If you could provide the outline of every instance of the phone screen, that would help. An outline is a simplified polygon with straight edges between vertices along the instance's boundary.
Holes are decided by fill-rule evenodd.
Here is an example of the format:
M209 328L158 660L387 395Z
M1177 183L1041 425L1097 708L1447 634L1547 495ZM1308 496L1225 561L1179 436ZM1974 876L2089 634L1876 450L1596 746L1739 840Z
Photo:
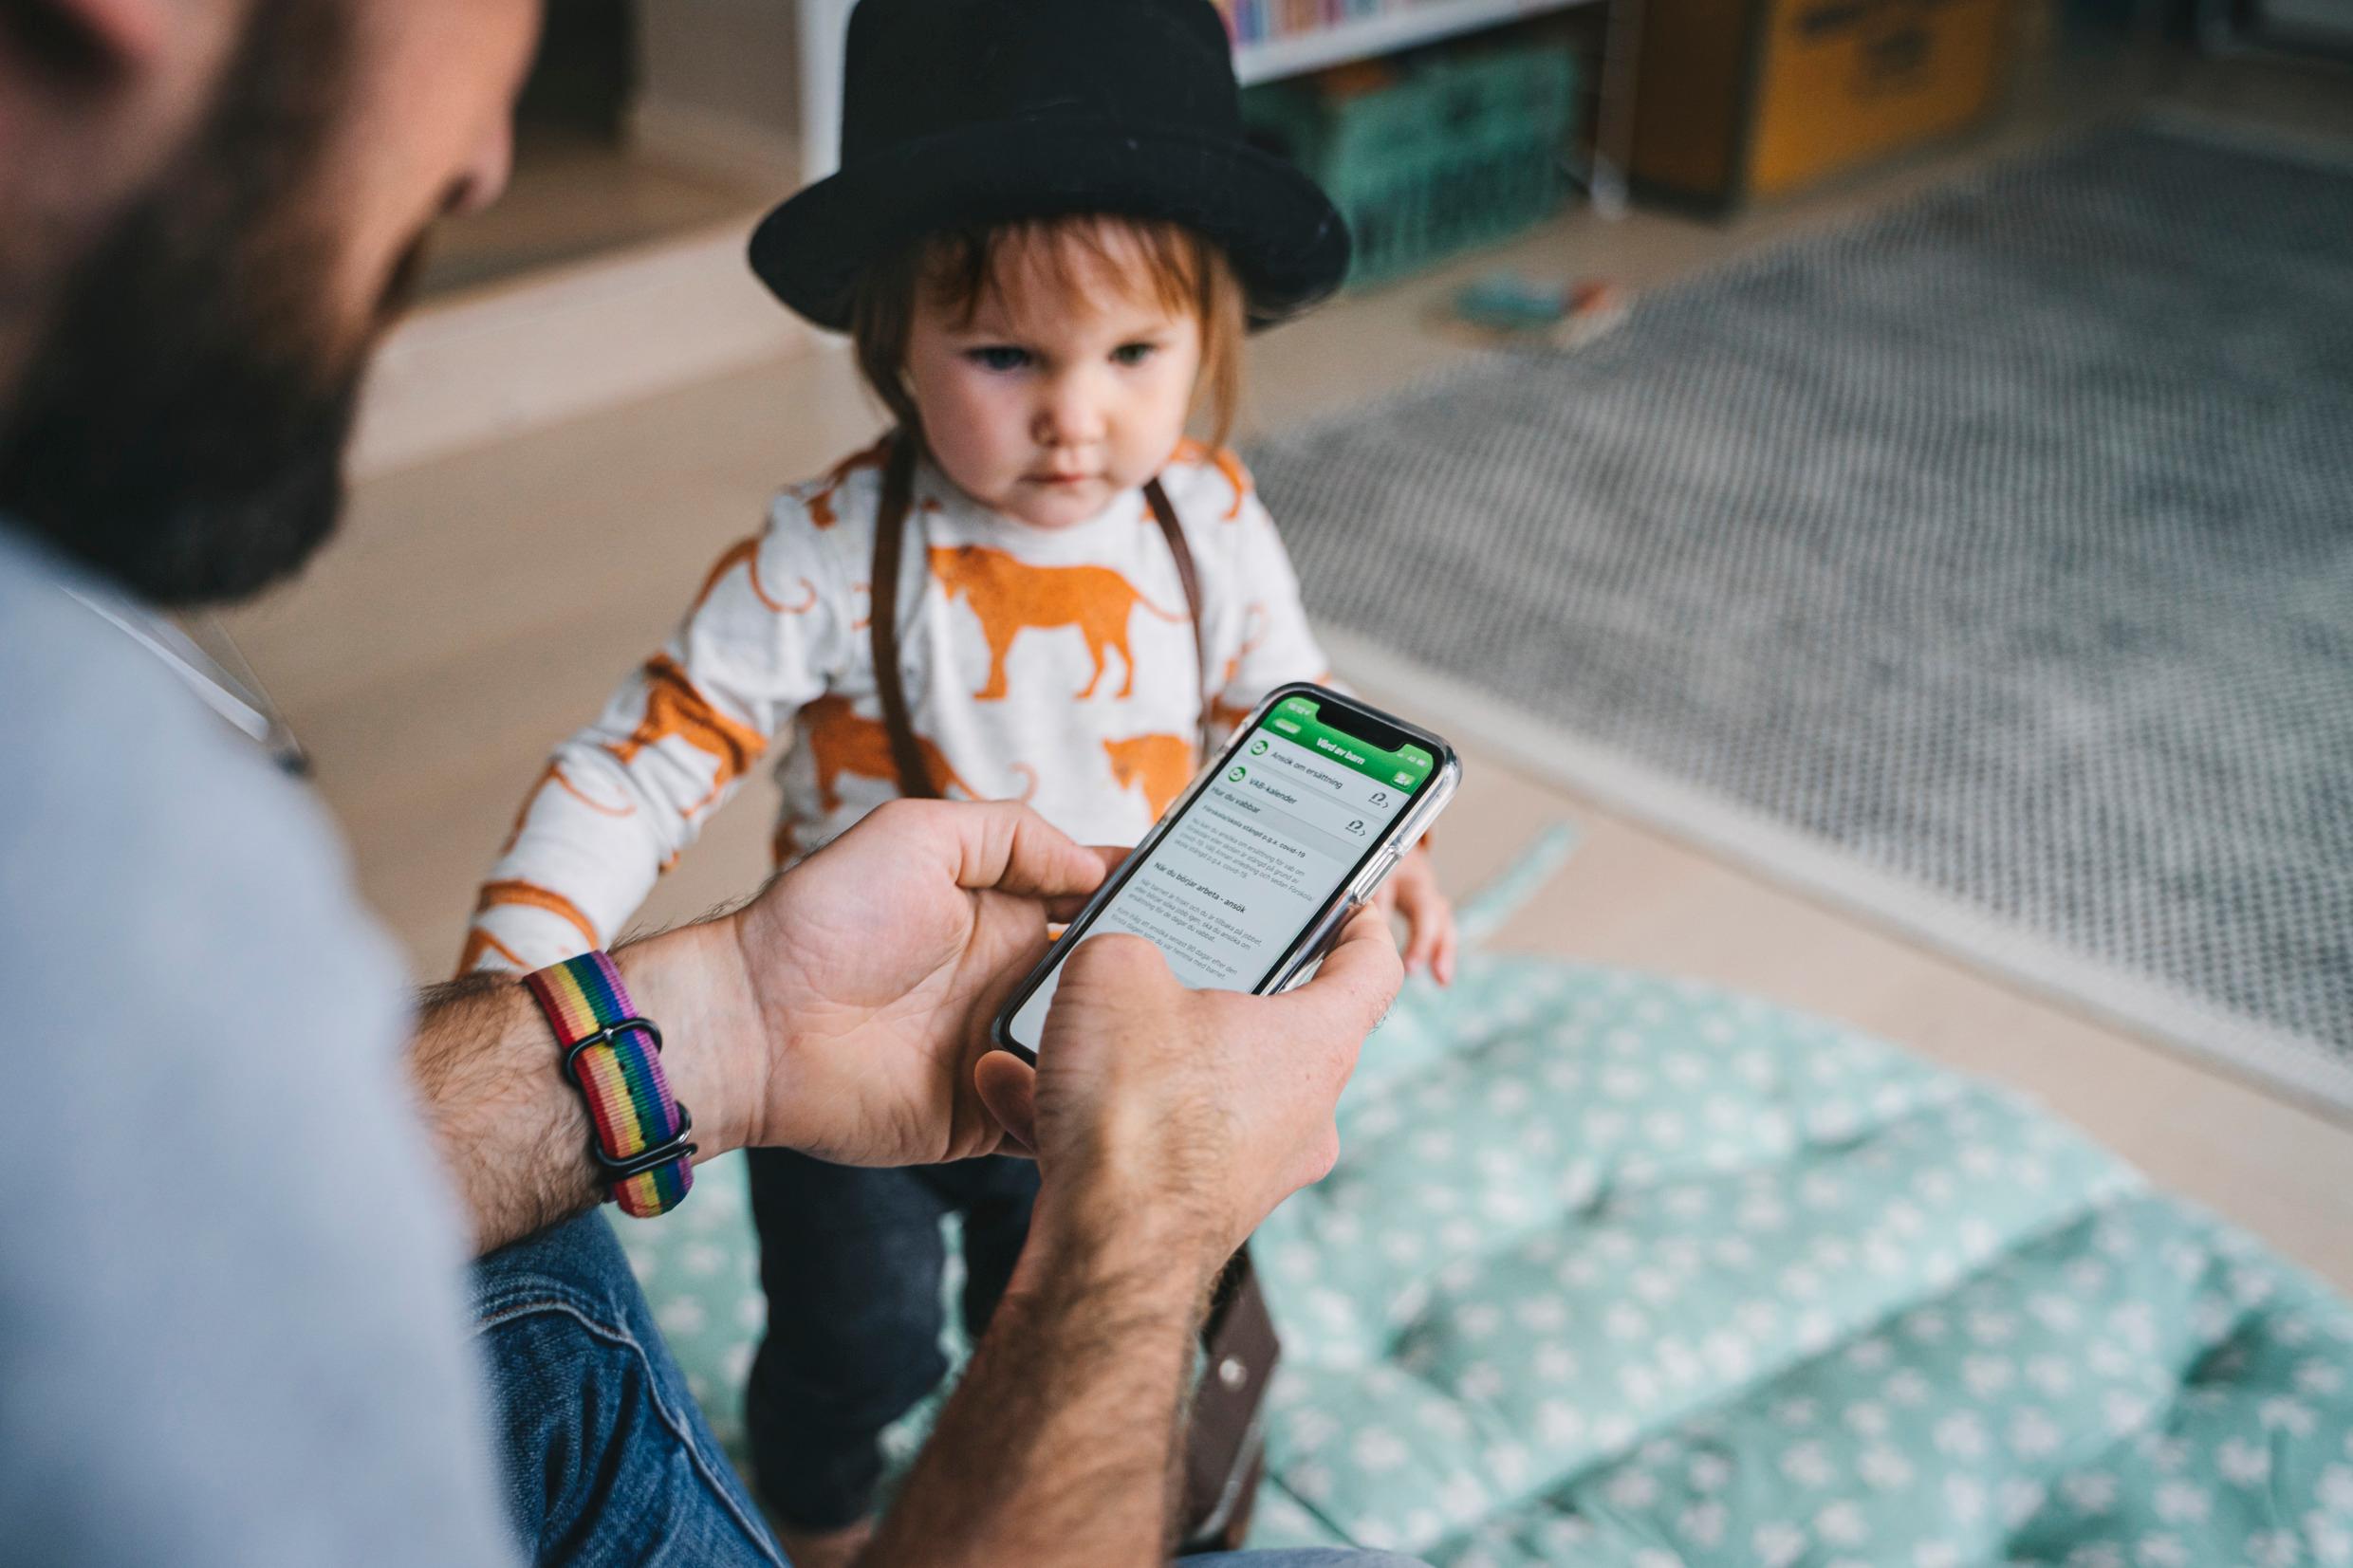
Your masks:
M1189 987L1254 991L1268 981L1293 944L1373 852L1385 829L1430 782L1437 762L1429 750L1409 741L1385 751L1324 721L1320 698L1297 694L1273 705L1139 865L1123 869L1124 880L1085 932L1133 932L1159 946L1177 978ZM1017 1009L1010 1031L1014 1039L1034 1049L1060 977L1057 966Z

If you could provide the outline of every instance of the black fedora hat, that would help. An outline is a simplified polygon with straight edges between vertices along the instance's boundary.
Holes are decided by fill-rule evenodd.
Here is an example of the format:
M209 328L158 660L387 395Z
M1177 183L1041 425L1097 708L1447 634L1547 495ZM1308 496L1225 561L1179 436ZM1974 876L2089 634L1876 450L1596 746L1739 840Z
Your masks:
M1245 143L1227 33L1210 0L861 0L848 25L840 172L805 189L767 215L750 240L752 269L790 307L823 327L846 329L860 274L897 248L943 230L1093 212L1177 221L1218 243L1232 259L1255 319L1271 319L1330 294L1346 271L1350 247L1344 223L1324 194L1294 166Z

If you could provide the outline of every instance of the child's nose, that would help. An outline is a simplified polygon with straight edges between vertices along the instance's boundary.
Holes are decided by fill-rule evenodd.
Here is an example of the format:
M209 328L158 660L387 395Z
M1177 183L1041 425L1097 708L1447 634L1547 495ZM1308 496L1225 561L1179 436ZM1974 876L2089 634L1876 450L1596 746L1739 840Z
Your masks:
M1105 433L1105 418L1102 402L1081 378L1071 377L1056 379L1039 408L1035 425L1036 439L1043 445L1056 447L1084 446L1101 440Z

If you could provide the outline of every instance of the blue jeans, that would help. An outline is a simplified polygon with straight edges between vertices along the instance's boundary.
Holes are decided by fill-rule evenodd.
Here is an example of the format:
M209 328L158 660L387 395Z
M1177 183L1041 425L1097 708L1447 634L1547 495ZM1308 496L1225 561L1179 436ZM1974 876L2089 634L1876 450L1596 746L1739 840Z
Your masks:
M569 1568L783 1568L784 1559L690 1394L606 1221L594 1212L488 1256L474 1266L473 1301L487 1365L510 1519L531 1560ZM1381 1554L1320 1550L1192 1557L1186 1563L1213 1568L1413 1568L1408 1560Z

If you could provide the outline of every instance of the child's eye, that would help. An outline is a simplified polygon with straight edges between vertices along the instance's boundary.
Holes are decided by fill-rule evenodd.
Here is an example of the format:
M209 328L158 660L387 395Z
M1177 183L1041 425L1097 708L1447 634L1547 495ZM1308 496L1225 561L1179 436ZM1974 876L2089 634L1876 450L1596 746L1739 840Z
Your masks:
M1121 345L1113 352L1112 358L1115 363L1126 367L1135 367L1142 364L1158 351L1158 345L1148 342L1135 342Z
M991 372L1006 373L1025 368L1031 362L1028 351L1010 345L985 345L968 350L965 355L968 360Z

